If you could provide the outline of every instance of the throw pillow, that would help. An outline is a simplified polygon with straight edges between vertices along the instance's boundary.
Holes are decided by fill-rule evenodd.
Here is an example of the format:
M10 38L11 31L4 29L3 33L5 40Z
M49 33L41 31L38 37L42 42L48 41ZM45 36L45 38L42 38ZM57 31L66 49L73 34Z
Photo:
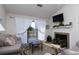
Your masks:
M15 45L15 41L13 41L13 38L9 38L11 37L7 38L6 39L4 43L5 46L11 46Z

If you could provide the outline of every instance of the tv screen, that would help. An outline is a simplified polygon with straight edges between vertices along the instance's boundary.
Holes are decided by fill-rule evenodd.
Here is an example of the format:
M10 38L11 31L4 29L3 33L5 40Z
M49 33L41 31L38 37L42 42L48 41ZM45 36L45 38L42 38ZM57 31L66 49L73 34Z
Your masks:
M62 12L61 14L60 14L53 16L53 22L63 22L64 21L63 14Z

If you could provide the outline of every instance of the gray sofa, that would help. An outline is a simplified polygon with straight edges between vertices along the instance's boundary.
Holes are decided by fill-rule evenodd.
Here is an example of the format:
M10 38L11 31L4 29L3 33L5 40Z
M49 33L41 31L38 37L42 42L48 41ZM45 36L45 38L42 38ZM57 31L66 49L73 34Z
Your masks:
M17 43L14 45L10 46L6 46L0 47L0 55L3 54L9 54L13 53L18 52L21 47L21 38L17 37Z

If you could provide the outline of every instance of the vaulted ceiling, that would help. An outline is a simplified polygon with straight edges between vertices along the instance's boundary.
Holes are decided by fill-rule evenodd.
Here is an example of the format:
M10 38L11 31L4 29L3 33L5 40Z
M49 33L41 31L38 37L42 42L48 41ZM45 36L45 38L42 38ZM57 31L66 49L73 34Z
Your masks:
M61 4L43 4L42 3L43 7L39 7L35 4L6 4L4 5L3 5L6 11L6 12L15 14L19 14L24 15L38 17L44 17L48 18L54 13L62 7L65 5Z

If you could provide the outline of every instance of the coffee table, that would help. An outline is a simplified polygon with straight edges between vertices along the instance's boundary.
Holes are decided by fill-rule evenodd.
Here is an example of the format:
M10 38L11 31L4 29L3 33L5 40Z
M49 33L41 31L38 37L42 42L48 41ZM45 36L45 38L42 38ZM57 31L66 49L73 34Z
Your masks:
M41 51L43 51L43 46L42 42L38 43L32 43L34 42L30 43L32 55L34 53L34 49L36 46L41 48Z

